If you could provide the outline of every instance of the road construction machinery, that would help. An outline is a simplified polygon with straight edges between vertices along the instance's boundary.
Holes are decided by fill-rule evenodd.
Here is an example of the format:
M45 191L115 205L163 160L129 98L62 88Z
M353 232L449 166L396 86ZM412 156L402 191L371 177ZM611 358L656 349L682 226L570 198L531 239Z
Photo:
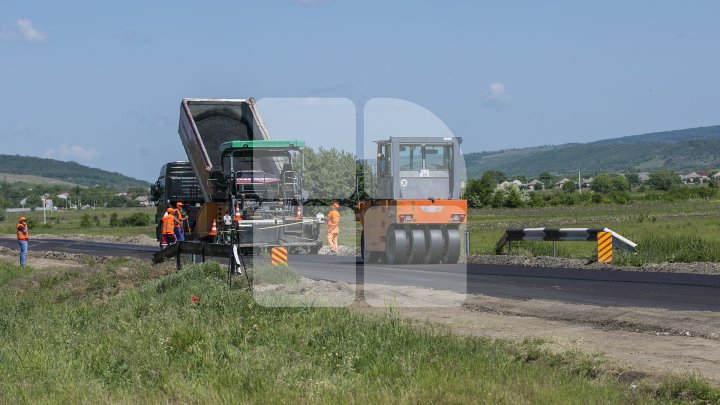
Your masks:
M155 217L156 229L156 239L160 242L161 234L161 218L166 214L166 209L170 207L175 208L178 202L183 204L184 217L183 226L187 240L194 239L192 231L195 223L195 219L204 201L198 182L190 162L186 161L177 161L168 163L162 166L158 179L151 187L151 200L158 206Z
M272 140L257 110L254 100L250 99L183 99L181 105L179 134L189 160L196 182L188 187L197 187L201 201L194 213L191 223L193 239L237 246L245 252L282 246L297 250L317 251L321 245L319 237L319 225L316 218L303 218L302 202L305 196L303 188L303 141L295 140L288 141Z
M467 240L463 225L467 223L467 201L461 199L465 170L460 148L461 138L453 137L391 137L387 140L378 141L374 175L374 193L367 199L358 203L356 214L363 226L361 241L361 251L365 264L383 262L391 264L453 264L458 262L461 254L461 245Z

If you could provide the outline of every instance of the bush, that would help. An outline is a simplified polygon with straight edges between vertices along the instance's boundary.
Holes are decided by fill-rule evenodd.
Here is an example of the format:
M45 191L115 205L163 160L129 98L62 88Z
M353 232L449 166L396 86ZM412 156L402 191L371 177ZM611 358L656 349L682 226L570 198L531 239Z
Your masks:
M90 217L89 214L85 213L81 218L80 225L83 228L87 228L91 227Z
M137 212L128 217L121 218L119 225L123 227L136 226L148 226L151 222L150 216L148 214Z
M110 227L118 227L120 224L119 225L118 214L116 213L112 213L110 217L109 224Z

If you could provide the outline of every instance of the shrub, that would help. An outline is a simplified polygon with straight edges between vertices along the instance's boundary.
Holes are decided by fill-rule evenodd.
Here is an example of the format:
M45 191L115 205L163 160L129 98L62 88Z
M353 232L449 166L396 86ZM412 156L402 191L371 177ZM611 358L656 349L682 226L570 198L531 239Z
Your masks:
M80 225L83 228L87 228L91 227L90 217L89 214L85 213L81 218Z
M148 226L151 222L150 216L148 214L137 212L128 217L125 217L120 220L120 226L126 227L131 226Z
M118 227L120 224L119 225L118 214L116 213L112 213L110 217L109 224L110 227Z

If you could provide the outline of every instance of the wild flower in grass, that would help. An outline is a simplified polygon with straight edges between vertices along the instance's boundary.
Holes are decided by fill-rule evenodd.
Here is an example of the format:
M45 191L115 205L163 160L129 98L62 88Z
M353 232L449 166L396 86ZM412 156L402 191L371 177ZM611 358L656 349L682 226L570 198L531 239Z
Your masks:
M193 296L192 295L191 300L193 303L197 303L199 302L199 298L197 296Z
M166 353L169 351L170 347L170 338L168 337L162 337L159 339L159 343L160 345Z

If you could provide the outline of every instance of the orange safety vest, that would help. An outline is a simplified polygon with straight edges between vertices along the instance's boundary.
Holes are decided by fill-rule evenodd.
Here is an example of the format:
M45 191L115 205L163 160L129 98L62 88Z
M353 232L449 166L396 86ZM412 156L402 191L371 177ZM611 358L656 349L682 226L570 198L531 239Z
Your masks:
M175 216L177 217L180 222L179 224L177 223L174 224L174 227L177 228L181 228L182 226L183 217L181 211L181 210L176 208L174 211Z
M17 231L17 239L20 240L28 240L29 236L28 229L27 231L27 226L19 223L16 227Z
M337 228L339 224L340 220L340 215L338 211L332 210L327 214L328 221L327 219L327 226L328 230L333 230Z
M174 224L175 223L173 215L168 214L162 217L162 234L166 235L169 234L173 234Z

